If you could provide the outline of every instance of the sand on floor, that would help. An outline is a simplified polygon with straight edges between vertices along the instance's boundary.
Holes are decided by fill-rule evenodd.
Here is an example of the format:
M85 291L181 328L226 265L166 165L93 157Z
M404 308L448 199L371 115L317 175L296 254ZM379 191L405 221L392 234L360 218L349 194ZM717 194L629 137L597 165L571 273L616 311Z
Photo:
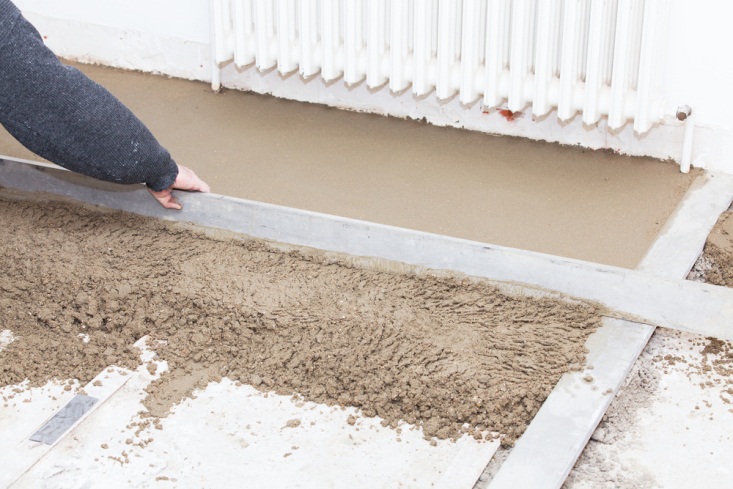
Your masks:
M695 264L689 278L693 280L701 281L715 285L733 287L733 210L727 210L719 219L708 238L701 256Z
M51 379L77 378L83 385L110 364L133 367L139 364L134 342L146 334L171 369L149 388L145 405L152 416L162 416L193 389L223 377L282 394L297 394L310 401L358 407L364 416L378 416L395 426L401 420L421 427L427 437L454 438L467 431L477 436L499 432L508 446L521 434L563 373L584 366L585 340L598 327L602 310L592 304L542 295L512 294L485 281L427 271L396 273L358 265L347 257L306 249L283 249L259 240L208 236L176 224L114 211L95 209L62 202L28 202L29 194L7 191L0 198L0 242L4 251L0 260L0 323L15 339L0 355L0 385L17 384L28 378L33 386Z
M568 489L624 488L628 489L701 487L722 489L730 486L730 460L733 455L733 345L729 342L658 328L628 376L625 385L614 401L577 462L564 487Z

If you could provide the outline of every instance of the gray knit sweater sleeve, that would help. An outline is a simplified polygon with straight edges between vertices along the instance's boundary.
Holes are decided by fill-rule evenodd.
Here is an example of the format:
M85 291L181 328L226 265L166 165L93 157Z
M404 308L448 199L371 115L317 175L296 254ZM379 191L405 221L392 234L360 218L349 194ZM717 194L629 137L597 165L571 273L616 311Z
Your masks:
M21 143L35 153L67 169L103 180L120 183L144 183L153 190L159 191L170 187L177 177L178 169L171 157L139 119L105 89L74 68L64 66L44 44L38 32L22 15L10 0L0 0L0 123Z

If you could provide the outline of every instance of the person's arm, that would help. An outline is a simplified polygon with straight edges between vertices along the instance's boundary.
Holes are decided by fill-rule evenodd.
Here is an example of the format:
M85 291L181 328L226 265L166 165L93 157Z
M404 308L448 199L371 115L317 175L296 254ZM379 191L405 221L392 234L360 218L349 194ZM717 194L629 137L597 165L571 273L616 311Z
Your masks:
M63 65L44 44L40 35L9 0L0 0L0 123L22 144L35 153L67 169L99 179L123 184L144 183L161 204L169 208L181 208L170 195L171 188L182 188L187 190L208 191L208 186L190 170L178 166L141 121L108 91L74 68Z

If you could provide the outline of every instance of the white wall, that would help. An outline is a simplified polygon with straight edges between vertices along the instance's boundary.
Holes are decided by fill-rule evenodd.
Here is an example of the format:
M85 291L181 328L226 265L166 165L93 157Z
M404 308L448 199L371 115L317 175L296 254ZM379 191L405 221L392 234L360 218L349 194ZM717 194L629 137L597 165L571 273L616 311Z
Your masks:
M722 127L733 129L732 109L733 109L732 85L733 79L733 28L730 23L733 16L733 3L722 0L672 0L671 5L671 24L668 39L669 58L666 63L667 71L665 78L666 95L672 100L679 100L695 108L699 124Z
M730 21L733 16L733 3L722 0L670 0L670 14L671 24L668 39L669 58L666 63L665 94L669 100L690 105L695 112L696 124L696 138L693 155L699 166L718 169L733 173L733 53L733 30Z
M68 58L204 81L211 80L207 0L14 0L47 39L47 44L59 55ZM629 125L617 133L608 132L603 121L595 127L584 127L578 117L566 124L560 123L553 113L537 122L529 114L511 123L495 113L483 114L479 103L464 107L455 99L445 102L438 101L433 94L419 99L408 92L397 96L384 88L373 92L363 84L350 88L340 81L326 85L319 77L305 81L294 75L283 77L275 72L259 73L252 67L240 71L230 64L222 67L222 81L225 86L260 92L300 100L403 117L425 118L430 122L492 133L514 135L597 148L610 148L623 153L649 156L680 161L683 127L675 120L671 120L642 136L635 135ZM733 56L729 52L733 44L733 29L729 26L733 5L723 0L668 0L670 9L669 56L666 63L665 96L674 105L692 105L696 120L695 143L693 149L693 165L733 173L733 123L729 116L733 111Z
M209 40L208 13L208 1L202 0L12 0L26 13L42 14L46 18L78 21L88 24L141 32L163 37L170 37L207 44Z

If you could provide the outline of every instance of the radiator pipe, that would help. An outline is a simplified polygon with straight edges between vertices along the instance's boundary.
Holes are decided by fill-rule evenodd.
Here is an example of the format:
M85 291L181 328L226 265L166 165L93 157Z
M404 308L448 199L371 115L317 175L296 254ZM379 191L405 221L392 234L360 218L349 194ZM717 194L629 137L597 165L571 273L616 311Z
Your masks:
M676 115L678 120L685 122L684 137L683 141L682 156L680 163L680 171L683 173L689 173L691 164L694 127L694 118L691 106L685 105L678 107Z
M218 63L214 60L212 60L212 74L211 87L213 91L218 93L220 91L221 85L220 69Z
M209 0L210 36L211 73L211 86L213 91L218 93L221 87L220 68L217 59L217 42L218 38L217 33L217 6L216 4L217 0Z

